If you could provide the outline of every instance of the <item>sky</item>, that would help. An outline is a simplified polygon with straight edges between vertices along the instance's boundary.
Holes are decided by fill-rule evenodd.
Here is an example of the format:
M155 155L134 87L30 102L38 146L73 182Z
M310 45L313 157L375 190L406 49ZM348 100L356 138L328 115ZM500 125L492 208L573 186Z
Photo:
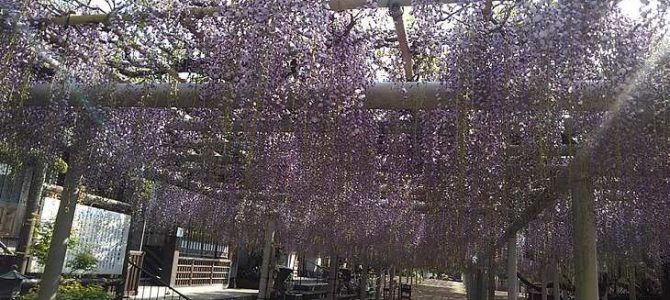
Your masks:
M641 0L624 0L619 3L619 7L621 8L622 12L629 16L630 17L635 18L639 18L640 16L640 11L639 11L642 6Z

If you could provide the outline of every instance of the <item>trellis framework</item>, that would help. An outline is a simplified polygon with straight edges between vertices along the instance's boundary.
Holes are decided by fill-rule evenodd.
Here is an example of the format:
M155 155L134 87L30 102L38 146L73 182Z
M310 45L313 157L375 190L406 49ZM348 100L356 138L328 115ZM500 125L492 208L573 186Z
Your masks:
M588 161L591 154L598 146L602 133L607 132L608 128L617 124L621 110L626 108L626 101L631 97L636 97L644 103L646 99L653 99L634 90L634 81L638 79L632 75L630 84L624 84L629 89L613 92L614 97L593 86L591 93L582 93L589 96L584 107L576 107L577 110L601 110L608 109L612 115L589 140L595 141L572 152L574 157L567 166L559 168L544 189L531 193L534 198L532 204L520 214L520 218L509 226L491 249L482 250L483 256L488 256L507 241L509 237L525 226L550 205L559 195L567 192L571 193L575 215L575 232L585 234L576 236L575 253L585 255L575 258L578 287L578 298L583 299L590 299L597 294L597 274L595 250L595 222L593 214L593 186L590 181ZM461 95L457 93L450 94L440 83L407 83L403 85L375 85L368 89L364 107L376 109L398 109L407 108L417 110L432 108L458 107L458 101L449 101L449 99L458 99ZM134 86L112 86L113 92L94 89L90 92L83 92L81 99L99 101L103 104L114 104L116 99L122 99L120 106L133 106L140 102L142 106L171 107L195 107L206 106L217 101L208 101L206 97L197 96L198 87L194 86L179 88L169 87L144 89ZM53 19L53 23L67 26L108 20L106 16L69 16ZM41 105L46 103L47 96L54 93L43 87L34 88L26 104ZM79 178L76 162L70 168L66 190L75 196ZM412 78L411 61L408 61L407 46L403 41L401 30L398 39L403 54L405 78ZM336 3L331 2L331 8L338 10L351 8L363 4L353 1L340 1ZM85 103L75 97L69 99L76 105L87 107L92 103ZM66 232L54 240L67 238L68 225L58 226ZM656 116L650 114L646 117L653 121ZM58 249L54 249L54 257L58 257ZM67 216L64 216L62 222L67 225ZM438 98L447 99L438 102ZM66 206L68 201L61 201Z

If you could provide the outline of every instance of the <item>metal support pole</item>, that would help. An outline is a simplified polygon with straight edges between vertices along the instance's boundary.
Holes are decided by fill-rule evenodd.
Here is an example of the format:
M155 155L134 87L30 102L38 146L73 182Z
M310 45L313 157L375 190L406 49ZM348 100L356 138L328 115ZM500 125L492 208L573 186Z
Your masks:
M42 275L38 297L39 300L53 300L57 291L61 275L65 261L67 246L67 241L70 235L71 230L80 191L79 187L84 169L83 162L79 156L73 155L72 159L69 164L65 179L64 188L61 195L59 208L54 225L54 229L47 259L46 259L44 271Z
M570 189L572 200L572 205L574 228L574 254L576 294L576 300L589 300L598 299L598 276L597 263L596 230L594 204L594 195L592 179L589 173L589 160L585 157L577 155L570 171Z

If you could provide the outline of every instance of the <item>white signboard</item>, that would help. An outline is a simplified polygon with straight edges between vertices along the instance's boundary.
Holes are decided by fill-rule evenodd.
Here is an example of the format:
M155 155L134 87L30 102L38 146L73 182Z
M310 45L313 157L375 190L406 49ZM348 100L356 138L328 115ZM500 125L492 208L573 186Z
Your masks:
M114 274L119 275L122 273L123 263L130 224L130 216L123 214L83 205L77 204L73 224L73 234L77 236L78 241L77 246L73 249L68 249L66 256L66 262L63 270L64 274L72 272L66 267L76 254L85 251L89 251L98 259L97 268L87 273L110 275ZM40 222L54 222L59 208L60 200L53 198L45 197ZM43 266L39 265L35 265L30 270L34 272L40 272Z

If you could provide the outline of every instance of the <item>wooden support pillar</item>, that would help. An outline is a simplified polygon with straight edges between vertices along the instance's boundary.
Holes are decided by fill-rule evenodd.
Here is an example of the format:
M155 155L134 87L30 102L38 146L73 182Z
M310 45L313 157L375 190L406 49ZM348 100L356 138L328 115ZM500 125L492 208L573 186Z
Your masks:
M363 264L362 267L360 279L359 284L359 299L363 300L367 299L368 291L368 266L365 264Z
M338 279L339 263L337 254L333 251L330 256L330 266L328 276L328 289L327 300L336 300L338 292L337 290L338 284Z
M594 193L592 179L589 173L589 161L587 158L577 155L571 167L570 174L570 182L569 186L571 194L574 228L574 253L576 296L576 300L589 300L598 299L598 276L597 263L596 230L594 204Z
M389 295L390 299L395 299L395 293L397 285L396 286L395 279L396 273L396 269L395 267L391 267L389 273Z
M547 285L548 281L547 266L545 263L542 263L540 267L541 287L541 299L544 300L548 300L548 292Z
M237 273L239 266L240 258L246 250L244 243L244 240L238 241L236 247L235 247L233 256L231 260L231 264L229 272L228 288L237 288Z
M133 210L130 214L130 218L128 236L126 240L126 246L123 259L121 280L118 284L115 293L115 299L120 300L124 299L126 292L125 290L126 286L126 279L128 275L129 267L128 260L129 262L131 247L131 242L134 238L133 227L133 222L137 222L137 213ZM126 203L132 203L132 198L135 194L133 189L127 186L124 190L123 195L124 199L119 199Z
M554 262L552 270L552 277L553 287L552 291L553 299L556 300L560 300L560 271L559 260L558 258L554 258Z
M467 297L468 300L485 300L487 295L485 280L486 275L484 271L481 266L477 265L472 265L465 273L465 285Z
M270 280L271 272L271 262L273 254L273 247L275 231L276 224L274 218L270 217L267 222L265 231L264 236L265 241L264 242L263 254L261 270L261 276L259 285L259 289L258 300L270 300L270 294L269 292L271 284Z
M68 170L65 176L64 188L61 195L59 208L54 225L53 235L41 280L38 297L39 300L53 300L57 291L62 271L64 265L68 239L70 234L80 191L79 187L85 167L81 157L74 154L68 166Z
M508 250L507 253L507 282L508 300L518 300L518 287L519 287L517 275L518 270L517 267L518 256L517 245L517 238L515 233L508 238L507 245Z
M670 299L670 257L664 257L661 265L662 270L661 273L661 279L662 299Z
M628 276L629 286L628 290L629 292L629 300L637 300L636 281L636 270L635 265L633 265L629 267L629 272Z
M486 283L487 290L486 291L487 299L491 300L495 300L495 292L496 288L495 275L495 258L491 257L489 260Z
M34 234L34 230L39 217L43 188L46 176L46 165L43 159L34 159L31 163L31 180L26 205L26 210L17 245L17 249L20 259L19 271L24 274L25 274L28 268L29 259L31 254L32 239Z
M375 300L381 300L381 293L383 293L382 282L383 282L382 278L384 278L381 276L385 276L385 270L381 272L380 273L379 269L375 268L376 273L377 271L377 276L375 290Z

